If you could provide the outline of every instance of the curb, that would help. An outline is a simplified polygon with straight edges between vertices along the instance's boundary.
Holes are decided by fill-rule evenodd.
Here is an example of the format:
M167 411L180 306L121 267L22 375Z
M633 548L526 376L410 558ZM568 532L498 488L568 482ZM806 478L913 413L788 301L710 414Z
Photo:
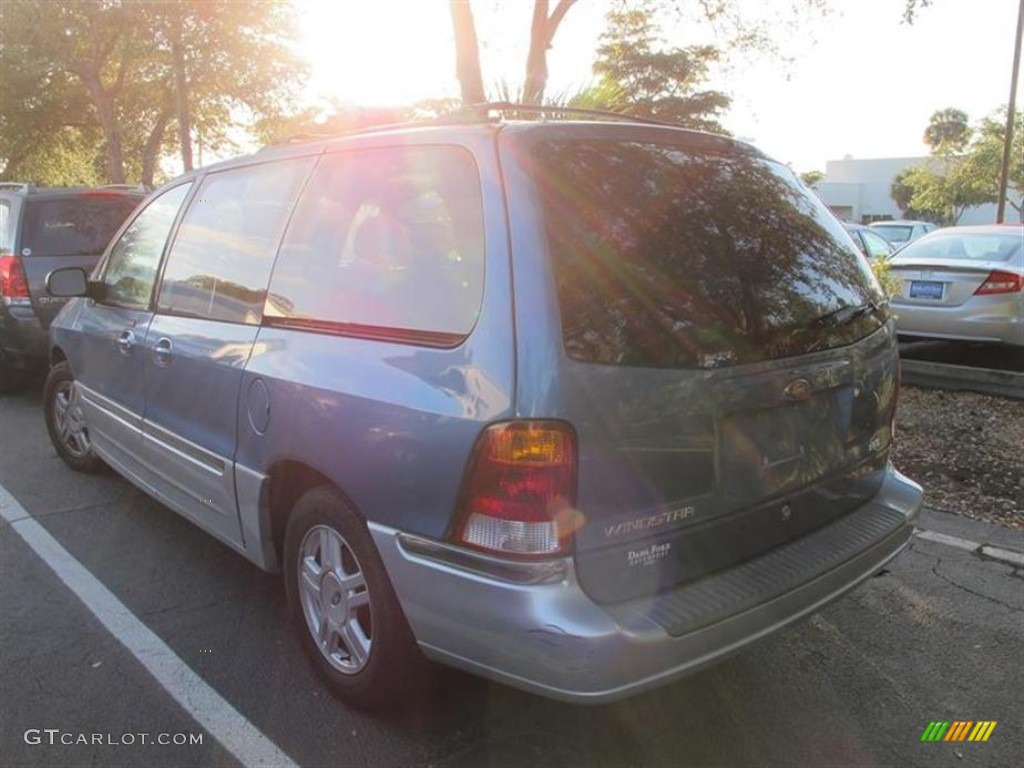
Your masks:
M950 390L954 391L963 390L1024 400L1024 373L994 369L989 369L904 358L900 358L901 379L903 383L926 388Z
M918 538L950 546L976 554L984 558L997 561L1015 568L1024 568L1024 553L1018 552L994 545L976 542L958 537L927 530L917 529L913 534Z

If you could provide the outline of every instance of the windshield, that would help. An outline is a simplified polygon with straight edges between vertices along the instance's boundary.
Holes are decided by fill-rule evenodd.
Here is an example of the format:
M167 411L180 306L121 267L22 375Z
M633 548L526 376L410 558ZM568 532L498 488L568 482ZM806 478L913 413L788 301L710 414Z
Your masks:
M54 256L99 254L103 252L112 236L139 202L139 197L123 195L99 196L76 195L60 199L29 201L26 205L21 246L23 255Z
M1007 261L1022 248L1022 239L1020 234L992 234L944 232L934 234L925 239L915 241L900 252L899 259L930 258L982 261Z
M913 226L899 225L876 225L872 228L878 231L892 243L902 243L907 241L911 238Z
M570 357L590 362L663 367L715 367L789 356L849 343L880 327L880 313L867 311L844 313L839 310L879 306L885 300L866 263L847 234L811 192L806 192L787 168L749 154L697 154L673 145L602 140L571 140L538 142L533 157L560 303L565 347Z

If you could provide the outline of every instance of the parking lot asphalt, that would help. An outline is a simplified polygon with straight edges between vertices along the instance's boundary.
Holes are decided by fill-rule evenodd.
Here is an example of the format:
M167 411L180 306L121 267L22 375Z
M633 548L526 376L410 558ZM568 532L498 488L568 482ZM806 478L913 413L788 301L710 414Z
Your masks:
M254 730L300 766L743 766L747 765L1017 766L1024 751L1024 586L1021 569L921 537L884 572L821 612L707 671L668 687L616 704L593 708L563 705L451 671L439 671L431 695L406 709L369 714L352 710L332 698L313 676L286 626L282 585L110 472L89 478L67 470L49 447L35 391L0 398L0 485L83 567ZM0 521L0 766L232 765L247 764L216 739L203 720L173 698L135 654L106 628L10 524ZM986 743L920 742L923 730L933 720L993 720L999 723ZM1022 550L1021 536L982 523L932 516L936 530ZM202 744L88 743L48 744L45 729L121 742L125 734L203 735Z

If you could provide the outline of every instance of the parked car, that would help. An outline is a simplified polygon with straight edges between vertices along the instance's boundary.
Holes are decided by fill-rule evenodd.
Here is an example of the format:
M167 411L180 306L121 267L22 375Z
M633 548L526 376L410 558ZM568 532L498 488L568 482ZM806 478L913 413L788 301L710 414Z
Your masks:
M880 233L897 249L937 229L936 225L930 222L909 220L893 220L887 221L871 222L870 228Z
M844 221L843 225L862 253L870 260L887 260L895 251L894 246L884 237L874 231L870 227Z
M48 356L47 331L50 323L67 299L48 295L44 286L45 277L53 269L74 265L90 271L96 264L112 236L144 196L142 189L119 186L92 188L37 188L29 184L0 182L0 391L9 391L19 387L30 370L45 370Z
M900 334L933 338L997 342L1024 347L1024 227L1018 225L956 226L937 231L907 246L891 260L892 272L902 282L902 291L892 302L897 315L897 329Z
M262 568L283 573L291 620L312 663L336 694L363 707L412 696L427 658L572 703L610 701L678 679L812 612L878 571L907 544L922 491L889 465L898 374L895 329L880 288L836 220L790 171L742 142L678 129L633 123L470 120L383 130L277 147L184 175L156 193L116 236L93 279L72 268L50 274L51 293L77 296L54 322L44 411L53 446L70 467L93 472L104 462Z

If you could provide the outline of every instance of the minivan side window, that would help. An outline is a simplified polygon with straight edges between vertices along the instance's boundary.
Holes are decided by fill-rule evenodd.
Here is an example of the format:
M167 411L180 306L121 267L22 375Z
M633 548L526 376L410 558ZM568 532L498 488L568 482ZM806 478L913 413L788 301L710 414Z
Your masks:
M364 337L443 346L458 343L474 326L482 302L485 254L481 192L477 167L469 151L455 146L409 146L343 152L324 156L303 193L287 231L274 270L264 313L266 323L319 329Z
M160 194L145 206L113 246L103 268L101 303L133 309L145 309L149 307L159 265L167 240L175 219L192 185L191 181L172 188Z
M236 168L210 174L203 180L183 218L167 258L157 301L157 312L246 324L259 324L273 261L286 222L302 184L314 162L314 158L307 157Z

